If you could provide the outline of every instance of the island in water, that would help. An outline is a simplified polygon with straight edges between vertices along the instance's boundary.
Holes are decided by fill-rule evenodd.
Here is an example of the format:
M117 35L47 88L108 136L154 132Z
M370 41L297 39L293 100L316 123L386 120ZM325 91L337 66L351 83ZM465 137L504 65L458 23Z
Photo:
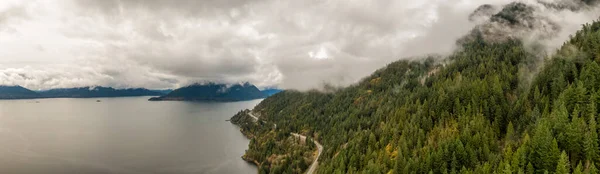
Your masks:
M171 92L166 95L149 99L151 101L214 101L221 102L242 101L258 99L265 98L276 93L282 91L275 89L270 89L263 91L259 90L256 86L247 82L239 84L219 84L211 82L204 84L200 84L198 83L177 89Z

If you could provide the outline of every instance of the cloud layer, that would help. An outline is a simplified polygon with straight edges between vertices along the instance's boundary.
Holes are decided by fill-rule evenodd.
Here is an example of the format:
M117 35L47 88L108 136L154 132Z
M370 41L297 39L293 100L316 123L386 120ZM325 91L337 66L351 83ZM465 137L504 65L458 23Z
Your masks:
M0 1L0 84L19 85L34 89L99 85L118 87L175 88L196 82L207 81L234 83L247 81L262 87L274 86L301 90L320 87L325 83L342 86L353 83L388 63L406 57L433 53L444 54L452 51L456 40L470 31L478 22L469 21L470 13L484 3L495 5L506 3L502 0L425 0L421 1L399 0L231 0L64 0L51 1L35 0L21 1ZM549 16L564 28L556 39L561 42L581 24L597 18L592 12L563 12ZM537 10L543 14L555 14L548 9Z

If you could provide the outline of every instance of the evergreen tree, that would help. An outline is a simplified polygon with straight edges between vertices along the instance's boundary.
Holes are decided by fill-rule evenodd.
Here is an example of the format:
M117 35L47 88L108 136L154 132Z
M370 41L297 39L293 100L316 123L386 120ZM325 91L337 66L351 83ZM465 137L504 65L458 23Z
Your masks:
M592 162L593 163L589 163L589 166L585 173L590 174L598 174L598 169L596 168L594 163Z
M397 153L398 153L395 160L394 172L397 174L401 174L404 173L405 161L402 150L400 148Z
M529 162L526 167L526 169L525 173L528 174L534 174L535 172L535 170L532 164L532 163Z
M509 141L513 138L514 134L514 126L511 121L510 123L509 121L509 123L506 129L507 131L506 130L506 135L507 141Z
M320 157L318 172L323 173L538 173L568 173L571 166L574 173L597 173L596 165L600 157L596 116L599 111L596 105L600 103L598 66L591 61L600 61L600 22L594 22L578 32L552 57L544 61L543 66L531 81L522 79L531 71L537 71L537 57L529 52L519 40L510 40L489 44L484 37L474 32L470 41L461 42L462 48L438 63L402 60L392 63L356 84L345 88L331 89L326 92L312 91L304 92L288 90L265 99L253 110L266 122L255 122L249 116L232 119L251 140L244 159L261 163L259 170L263 173L304 173L316 149L311 145L303 145L289 136L291 132L303 133L324 145L324 150ZM527 5L515 3L510 8L526 10ZM569 161L582 163L586 165L569 165ZM273 124L281 125L274 129Z
M596 61L591 61L591 63L587 63L581 74L580 81L584 82L584 87L589 90L594 91L595 91L600 88L600 67L597 63Z
M546 122L542 122L537 126L531 143L532 149L530 156L531 161L534 167L539 170L554 171L556 163L560 154L560 153L556 139L553 138L549 129Z
M581 160L582 156L584 156L583 151L584 140L584 136L586 133L587 126L585 122L579 115L579 110L576 106L574 110L573 108L573 114L571 114L571 122L569 125L569 127L565 133L567 138L565 144L563 144L563 146L575 160Z
M583 172L581 162L579 162L576 167L573 171L573 174L583 174Z
M569 165L570 165L568 158L568 157L565 151L564 150L561 154L559 159L557 163L556 170L555 174L568 174L570 173L570 169Z
M513 173L511 168L510 164L506 163L504 169L502 173L507 174L512 174Z
M585 133L584 140L584 145L583 143L585 154L585 159L589 161L596 162L598 161L598 136L596 128L596 106L595 102L590 102L588 105L587 111L588 119L588 129Z

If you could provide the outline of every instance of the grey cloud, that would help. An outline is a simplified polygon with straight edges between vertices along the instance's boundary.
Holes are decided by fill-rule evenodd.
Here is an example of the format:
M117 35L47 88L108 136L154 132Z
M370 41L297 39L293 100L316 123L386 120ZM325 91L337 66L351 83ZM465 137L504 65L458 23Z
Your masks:
M202 17L197 15L205 15L223 12L220 10L228 10L232 8L237 8L249 5L261 0L78 0L74 2L77 6L82 7L87 10L92 9L105 14L106 15L126 15L128 11L134 11L138 10L142 11L163 12L183 14L184 16L193 17Z
M493 15L485 14L481 16L488 16L487 20L480 23L473 31L475 33L481 33L484 39L490 42L500 42L509 39L522 39L528 46L537 47L543 47L546 53L551 53L561 45L568 39L568 35L575 33L579 29L581 24L589 22L596 19L600 16L600 8L596 6L591 6L581 1L568 1L563 0L553 1L541 1L533 1L515 2L495 8L500 9L497 13ZM493 9L494 7L484 6L488 9Z
M469 16L469 20L473 22L478 22L478 23L488 19L493 15L499 12L500 8L499 10L498 7L495 6L490 4L483 4L473 11Z
M29 16L26 4L21 4L23 5L16 5L10 6L5 9L0 9L0 31L5 30L14 30L14 28L12 28L11 23L20 21L29 18Z
M62 3L48 3L36 6L29 25L14 25L15 28L32 32L44 30L39 36L15 36L3 43L0 37L0 47L8 46L1 44L11 42L14 49L0 51L0 57L10 57L19 53L38 52L35 54L0 60L0 83L13 83L36 89L96 85L119 87L173 88L197 82L208 81L235 83L248 81L262 87L275 86L304 90L321 87L324 83L342 87L351 84L393 61L404 58L429 54L446 54L455 50L455 41L483 21L469 21L469 15L483 3L497 6L507 2L503 0L470 1L454 0L446 1L372 0L358 1L336 0L202 0L73 0ZM594 14L586 12L560 12L561 16L546 15L550 9L544 8L536 12L560 25L562 30L551 39L565 37L564 34L577 28ZM60 64L41 65L42 58L55 59L55 57L68 57ZM43 52L34 48L44 47ZM44 41L59 44L43 44Z

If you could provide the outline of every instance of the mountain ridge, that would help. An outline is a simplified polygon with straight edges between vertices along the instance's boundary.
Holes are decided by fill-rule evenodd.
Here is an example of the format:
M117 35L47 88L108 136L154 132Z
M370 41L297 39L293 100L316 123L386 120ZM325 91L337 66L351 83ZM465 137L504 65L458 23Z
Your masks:
M43 91L39 91L40 95L47 98L84 98L107 97L119 97L142 96L157 96L162 95L162 93L153 91L143 88L134 88L116 89L111 87L93 86L86 87L64 88L52 89Z
M12 86L0 85L0 99L29 99L52 98L86 98L109 97L121 97L144 96L159 96L163 94L157 91L153 91L143 88L135 88L117 89L110 87L95 86L91 87L60 88L40 91L36 91L30 90L18 85Z
M220 84L211 82L211 83L202 84L198 83L194 84L174 90L166 95L149 99L151 101L213 101L222 102L241 101L257 99L264 98L268 97L268 95L259 90L257 87L247 82L240 84Z
M22 87L17 85L12 86L4 85L0 85L0 99L29 99L38 98L42 96L36 92Z

